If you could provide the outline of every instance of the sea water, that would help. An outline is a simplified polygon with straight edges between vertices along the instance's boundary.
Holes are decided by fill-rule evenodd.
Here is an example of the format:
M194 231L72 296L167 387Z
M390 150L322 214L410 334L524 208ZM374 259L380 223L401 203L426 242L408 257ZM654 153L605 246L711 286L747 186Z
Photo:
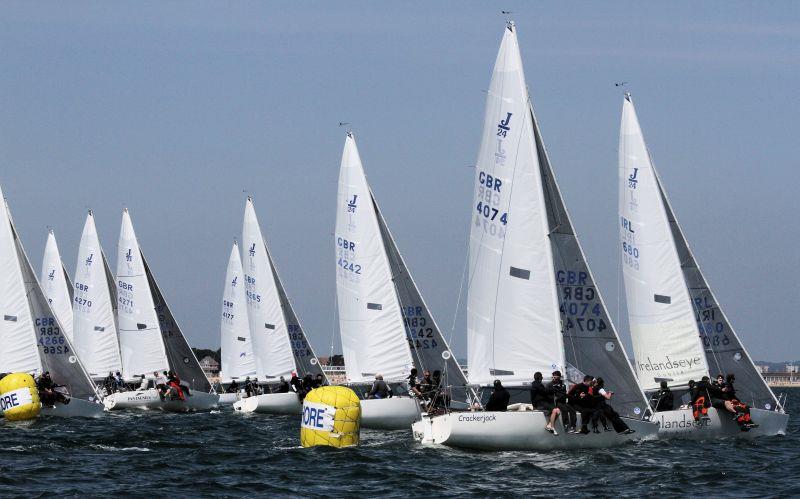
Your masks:
M800 459L800 390L787 389L788 409L791 414L787 435L745 441L733 438L701 442L667 441L640 442L613 449L548 452L478 452L418 445L411 440L411 431L380 432L363 429L360 447L347 449L301 448L299 442L300 417L237 414L228 408L210 413L168 414L157 412L114 412L96 420L52 418L23 423L0 422L0 497L57 494L61 496L279 496L293 497L358 496L402 497L519 495L532 496L579 496L592 495L638 497L656 494L670 496L800 496Z

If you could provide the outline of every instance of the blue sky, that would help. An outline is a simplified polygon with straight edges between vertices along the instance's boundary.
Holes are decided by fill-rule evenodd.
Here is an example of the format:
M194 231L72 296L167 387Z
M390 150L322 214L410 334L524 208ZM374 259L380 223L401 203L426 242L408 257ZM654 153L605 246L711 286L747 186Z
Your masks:
M473 178L486 89L505 21L500 9L513 11L534 106L568 208L613 317L617 318L620 284L617 245L617 139L622 96L614 81L628 81L648 143L694 253L737 331L755 358L780 360L800 357L796 315L800 279L797 122L800 111L800 2L526 2L234 2L4 2L0 16L0 181L31 259L39 267L48 225L54 227L67 268L72 274L86 208L93 207L104 247L114 266L122 207L128 206L146 256L187 337L196 346L218 346L220 301L230 242L240 236L246 189L253 196L264 232L290 297L319 355L329 354L334 321L334 256L332 236L337 173L345 134L337 122L351 121L371 184L401 250L443 330L451 329L466 250ZM463 356L467 346L461 307L454 335L454 350ZM626 320L615 320L627 339Z

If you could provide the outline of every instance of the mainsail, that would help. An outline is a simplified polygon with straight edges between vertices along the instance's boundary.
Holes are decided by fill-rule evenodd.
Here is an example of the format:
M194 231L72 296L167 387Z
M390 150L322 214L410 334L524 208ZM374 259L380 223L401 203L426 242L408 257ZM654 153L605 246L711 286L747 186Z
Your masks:
M291 345L287 321L282 309L279 293L268 250L261 231L253 205L252 199L248 196L244 217L242 238L246 254L243 261L247 307L254 354L256 359L256 369L259 379L274 383L281 376L288 378L296 368L294 353Z
M168 370L170 366L162 339L159 321L143 258L132 224L128 210L124 209L118 247L117 274L118 331L124 378L131 379L142 374L150 376L154 371Z
M80 242L75 273L73 313L74 321L74 345L91 376L96 379L103 377L109 373L122 370L115 316L116 308L116 286L110 272L109 266L99 240L91 209L87 216Z
M658 389L661 379L678 386L686 385L690 379L698 380L709 372L693 308L682 269L681 259L673 237L673 232L657 179L630 96L626 95L623 105L620 135L619 158L619 224L628 315L639 382L644 390Z
M221 323L221 367L220 378L222 382L229 382L233 380L242 380L249 376L256 376L256 365L253 353L247 310L244 279L238 245L234 241L229 260L225 280L225 285L222 302Z
M498 378L510 386L518 386L530 381L537 370L546 373L565 367L553 258L537 148L534 135L527 88L514 25L509 22L497 57L487 97L482 139L476 167L475 194L473 201L469 256L467 321L469 356L469 381L483 386Z
M45 295L50 305L63 327L63 332L70 341L74 342L73 332L72 287L63 264L53 230L50 228L45 248L40 280Z
M73 397L87 399L96 395L96 388L83 367L69 340L63 333L62 326L46 299L15 229L8 207L4 202L0 217L0 304L3 321L0 330L0 372L29 372L37 376L48 370L55 382L65 386Z
M546 204L560 309L568 382L579 383L584 374L603 377L607 386L614 391L613 406L620 414L632 417L640 417L646 410L647 405L625 351L592 274L574 229L552 169L535 115L531 106L531 112Z
M338 187L335 238L337 296L342 344L348 383L362 383L372 381L375 375L380 374L388 381L400 381L407 377L414 364L409 345L401 307L393 280L393 274L384 244L375 207L353 136L347 133L341 164Z
M385 251L389 261L396 292L400 303L408 341L410 346L414 363L420 372L440 370L446 377L446 382L449 387L452 400L464 401L467 397L466 389L467 381L463 372L425 302L398 248L374 197L370 191L370 197L377 216Z
M211 391L211 384L176 321L142 253L141 257L154 306L166 358L170 369L176 373L179 378L193 389L205 392Z
M287 325L287 329L296 367L300 376L304 376L309 374L315 377L321 374L326 380L327 378L322 369L309 341L289 300L274 263L269 252L267 252L285 320Z

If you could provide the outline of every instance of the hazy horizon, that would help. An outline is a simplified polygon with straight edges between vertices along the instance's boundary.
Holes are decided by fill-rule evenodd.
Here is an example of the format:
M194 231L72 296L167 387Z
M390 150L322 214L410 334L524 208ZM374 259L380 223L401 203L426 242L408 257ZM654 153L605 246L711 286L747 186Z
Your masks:
M791 326L800 275L798 238L796 123L800 110L800 4L791 2L537 3L510 1L501 4L480 3L235 3L45 3L5 2L0 13L0 153L0 182L26 250L38 275L48 227L54 227L65 266L72 277L87 208L93 208L103 247L114 270L122 207L129 208L142 250L190 345L218 349L222 290L231 242L240 237L246 195L252 194L263 233L296 312L319 357L330 354L335 321L334 207L338 172L345 132L338 122L351 122L371 186L408 266L446 337L451 330L466 256L473 178L489 78L505 23L501 10L512 10L534 106L561 191L596 280L622 339L629 345L617 241L617 149L623 80L634 96L645 138L689 243L723 309L754 360L800 358L800 339ZM462 296L452 346L459 358L466 354L465 302ZM334 352L341 351L337 333Z

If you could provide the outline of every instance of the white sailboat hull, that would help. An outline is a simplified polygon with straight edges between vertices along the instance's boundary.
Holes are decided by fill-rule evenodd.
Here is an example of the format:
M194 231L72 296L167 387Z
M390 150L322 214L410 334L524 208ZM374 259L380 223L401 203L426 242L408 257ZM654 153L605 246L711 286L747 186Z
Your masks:
M218 402L220 406L228 406L232 405L240 399L239 393L220 393L219 396L219 402Z
M302 405L297 394L293 392L287 393L272 393L255 396L242 399L234 403L233 406L235 411L245 413L258 413L284 415L299 415L302 410Z
M183 412L211 410L219 406L219 395L210 393L194 391L184 400L174 400L162 401L155 389L113 393L104 399L105 410L137 409L142 410L152 410L159 409L166 412Z
M105 411L103 404L88 401L83 399L71 398L70 403L66 405L58 403L54 407L42 406L40 414L40 417L54 417L77 418L90 418L101 417ZM0 411L0 418L2 415L2 411Z
M557 423L558 436L554 436L544 429L546 419L542 411L501 412L476 412L453 413L432 417L426 417L412 426L414 439L423 444L438 444L461 448L498 451L503 450L546 450L613 447L637 440L657 438L658 427L655 423L639 420L623 419L636 433L624 435L613 431L587 434L566 434L561 423Z
M413 423L420 421L422 412L418 400L410 397L394 397L385 399L375 399L361 400L361 428L391 430L409 429Z
M751 409L751 417L753 422L760 425L746 432L740 430L730 413L710 408L708 414L710 419L698 422L694 421L691 409L681 409L659 412L653 416L653 420L659 425L658 436L663 439L692 439L697 440L724 437L733 437L750 439L762 436L785 435L788 422L788 414L760 409Z

